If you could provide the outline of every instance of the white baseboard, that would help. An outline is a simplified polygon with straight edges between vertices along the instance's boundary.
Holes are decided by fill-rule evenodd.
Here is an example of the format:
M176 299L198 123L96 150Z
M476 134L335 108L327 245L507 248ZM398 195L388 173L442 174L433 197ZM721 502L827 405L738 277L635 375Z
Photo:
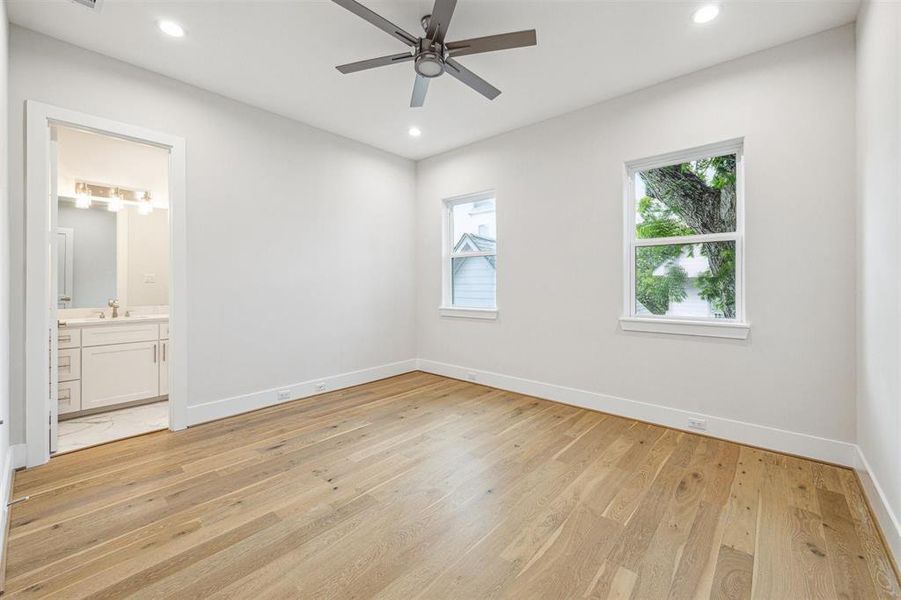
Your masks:
M27 445L23 443L21 444L17 444L10 446L10 455L12 458L12 468L15 469L23 468L27 466Z
M12 495L15 469L25 466L27 449L25 444L18 444L7 447L0 475L0 567L5 567L5 561L7 546L7 541L6 537L8 529L9 513L9 504L13 500Z
M901 566L901 521L892 508L884 492L868 462L862 450L857 446L857 462L855 469L858 473L863 489L890 551L893 555L896 565Z
M416 370L416 358L360 370L278 387L192 406L187 407L187 421L190 426L271 406L285 402L362 384L398 375ZM279 400L278 393L286 390L288 394L288 400ZM317 385L325 384L323 390L317 389Z
M643 402L552 384L418 358L418 370L462 380L471 380L470 374L474 374L476 382L498 388L674 428L746 444L850 467L857 463L857 450L854 444L791 431ZM687 427L689 417L707 419L707 429L702 432Z

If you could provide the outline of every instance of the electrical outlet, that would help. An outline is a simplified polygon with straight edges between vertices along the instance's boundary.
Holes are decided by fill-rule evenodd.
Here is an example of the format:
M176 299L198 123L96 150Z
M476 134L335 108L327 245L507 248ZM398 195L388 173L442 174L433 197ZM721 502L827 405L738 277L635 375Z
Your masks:
M283 401L290 400L291 398L291 393L290 389L285 389L277 391L277 396L279 401Z
M703 431L707 429L707 423L706 419L693 417L688 418L688 427L694 429Z
M467 374L467 378L470 382L471 381L475 382L477 378L476 379L476 374L473 372L468 372Z
M324 392L326 389L326 385L324 382L320 382L316 384L315 388L317 392Z

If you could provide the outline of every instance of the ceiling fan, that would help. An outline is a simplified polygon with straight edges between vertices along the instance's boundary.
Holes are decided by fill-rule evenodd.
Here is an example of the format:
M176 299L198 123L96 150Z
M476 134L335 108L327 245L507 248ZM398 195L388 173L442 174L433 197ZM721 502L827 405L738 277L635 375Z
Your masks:
M445 42L445 38L456 4L457 0L436 0L431 14L422 17L421 24L424 30L424 36L416 37L354 0L332 0L337 4L350 11L409 46L409 51L342 65L336 67L341 73L346 74L397 63L413 61L416 74L410 106L415 107L423 106L430 79L437 77L446 72L492 101L502 92L456 61L457 57L474 54L537 45L535 29L469 39L453 42Z

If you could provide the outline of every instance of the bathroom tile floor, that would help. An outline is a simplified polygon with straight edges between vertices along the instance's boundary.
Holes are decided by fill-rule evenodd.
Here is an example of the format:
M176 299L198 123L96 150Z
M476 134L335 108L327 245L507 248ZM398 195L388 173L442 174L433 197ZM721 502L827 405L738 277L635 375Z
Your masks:
M59 422L57 454L68 452L140 434L168 428L168 400L154 403L85 416Z

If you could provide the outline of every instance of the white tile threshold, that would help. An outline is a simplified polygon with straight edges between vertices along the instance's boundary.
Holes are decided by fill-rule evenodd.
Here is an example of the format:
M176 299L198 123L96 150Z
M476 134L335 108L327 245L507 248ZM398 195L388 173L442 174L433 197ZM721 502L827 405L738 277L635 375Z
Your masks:
M154 403L83 416L59 422L57 455L141 434L168 428L168 400Z

